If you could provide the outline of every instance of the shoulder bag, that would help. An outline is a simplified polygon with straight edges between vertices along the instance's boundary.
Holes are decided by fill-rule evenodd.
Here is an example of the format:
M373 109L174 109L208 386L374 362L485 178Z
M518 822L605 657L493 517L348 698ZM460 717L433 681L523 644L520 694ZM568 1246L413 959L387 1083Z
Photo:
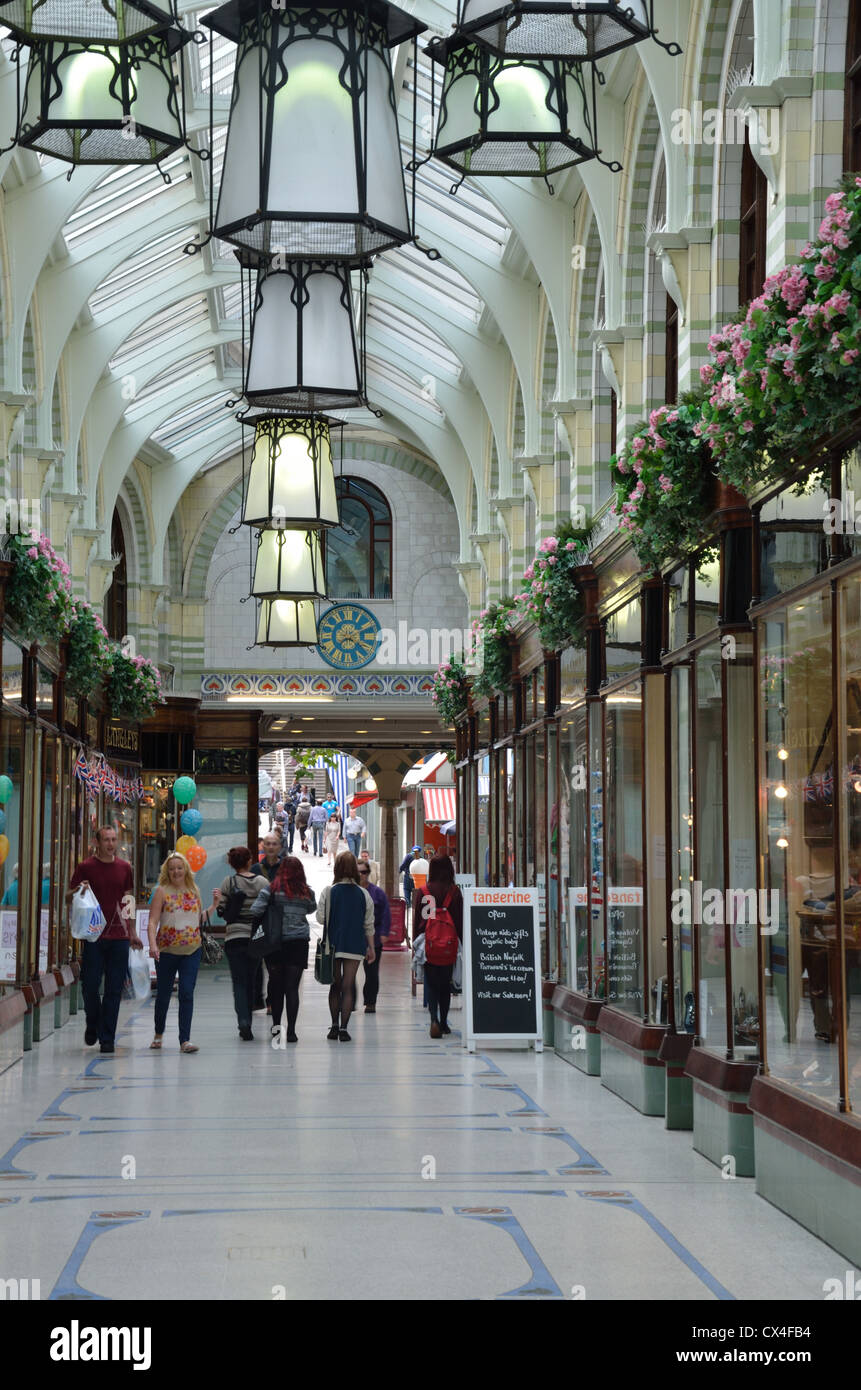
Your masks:
M317 982L324 985L331 985L333 976L333 956L328 939L327 929L330 898L330 893L326 899L326 906L324 916L324 925L322 938L318 941L315 955L314 976Z
M282 907L273 894L262 917L253 918L254 925L248 947L248 954L255 959L260 959L278 949L282 938L281 932L283 916Z

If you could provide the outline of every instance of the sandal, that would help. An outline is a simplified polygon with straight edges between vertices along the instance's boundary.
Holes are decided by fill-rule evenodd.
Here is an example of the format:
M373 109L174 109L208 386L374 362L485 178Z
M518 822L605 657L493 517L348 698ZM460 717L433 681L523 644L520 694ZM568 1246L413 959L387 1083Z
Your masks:
M183 1042L180 1047L180 1051L184 1053L197 1053L200 1048L189 1041Z
M150 1050L159 1050L162 1046L163 1035L155 1035L149 1046Z

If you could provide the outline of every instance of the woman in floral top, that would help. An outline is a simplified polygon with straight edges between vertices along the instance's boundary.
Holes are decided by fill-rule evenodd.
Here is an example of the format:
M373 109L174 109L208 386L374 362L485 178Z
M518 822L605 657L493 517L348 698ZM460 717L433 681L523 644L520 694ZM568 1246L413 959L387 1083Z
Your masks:
M190 1041L194 989L201 957L201 927L202 901L189 864L182 854L176 852L168 856L161 868L157 887L151 901L148 927L150 954L156 961L157 988L155 1004L155 1034L150 1048L160 1050L174 981L178 972L179 1033L180 1051L193 1054L200 1049Z

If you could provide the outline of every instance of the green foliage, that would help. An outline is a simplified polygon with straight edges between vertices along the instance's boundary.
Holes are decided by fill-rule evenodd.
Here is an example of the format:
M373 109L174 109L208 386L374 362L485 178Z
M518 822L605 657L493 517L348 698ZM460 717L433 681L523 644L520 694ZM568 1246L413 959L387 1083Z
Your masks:
M572 645L584 645L585 635L582 624L585 608L583 592L578 582L576 570L589 562L589 547L592 537L592 527L579 527L567 522L554 536L546 538L540 543L539 552L525 572L522 591L515 600L520 610L528 615L538 626L543 646L550 651Z

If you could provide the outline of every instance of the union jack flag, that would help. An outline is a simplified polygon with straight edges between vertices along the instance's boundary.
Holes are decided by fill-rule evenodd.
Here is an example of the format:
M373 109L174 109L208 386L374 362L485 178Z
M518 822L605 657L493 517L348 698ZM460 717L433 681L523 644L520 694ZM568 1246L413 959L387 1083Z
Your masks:
M830 801L833 795L834 785L833 769L829 768L821 773L812 773L805 779L804 788L804 801Z
M82 750L80 750L73 769L74 775L79 781L86 782L89 770L89 766Z

